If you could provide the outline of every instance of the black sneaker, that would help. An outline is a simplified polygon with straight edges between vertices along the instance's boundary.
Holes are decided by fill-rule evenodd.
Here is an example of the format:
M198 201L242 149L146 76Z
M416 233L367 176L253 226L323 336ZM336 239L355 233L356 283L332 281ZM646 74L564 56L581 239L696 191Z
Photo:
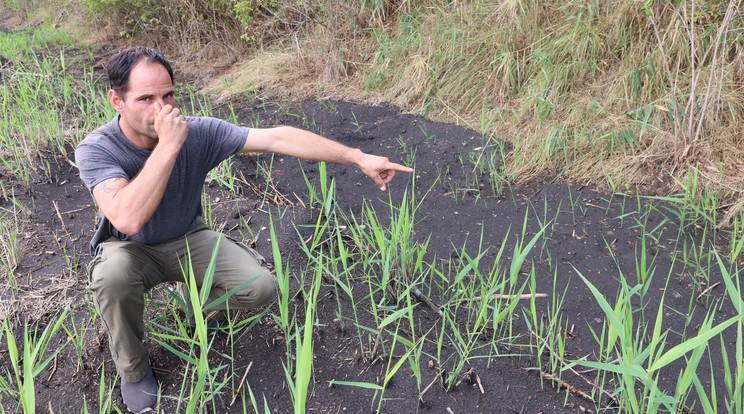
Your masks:
M204 318L207 330L207 336L214 336L220 327L220 323L219 319L224 316L221 311L216 311L211 313ZM187 307L187 326L192 334L195 332L196 327L196 323L193 308L189 300L185 300Z
M148 369L145 375L140 381L131 383L121 379L121 391L122 397L127 409L131 412L136 414L143 413L152 412L157 404L159 396L159 387L148 361Z
M218 320L213 318L205 318L206 330L208 336L212 336L216 334L220 327L220 324ZM196 323L194 315L190 315L188 321L188 327L193 335L196 330Z

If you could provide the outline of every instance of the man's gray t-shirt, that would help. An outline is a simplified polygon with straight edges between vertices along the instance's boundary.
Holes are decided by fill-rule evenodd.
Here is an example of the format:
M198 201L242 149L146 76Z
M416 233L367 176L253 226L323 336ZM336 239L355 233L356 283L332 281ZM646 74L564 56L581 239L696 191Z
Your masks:
M120 232L104 216L90 244L91 255L95 255L97 245L111 237L146 244L157 244L180 237L195 227L196 218L202 215L201 196L204 182L208 172L242 148L245 143L249 128L237 126L218 119L186 117L189 129L187 138L179 153L160 204L151 218L136 235L131 236ZM131 182L143 167L152 152L136 146L125 137L118 125L119 116L88 135L76 148L75 157L81 178L90 192L99 183L112 178L124 178Z

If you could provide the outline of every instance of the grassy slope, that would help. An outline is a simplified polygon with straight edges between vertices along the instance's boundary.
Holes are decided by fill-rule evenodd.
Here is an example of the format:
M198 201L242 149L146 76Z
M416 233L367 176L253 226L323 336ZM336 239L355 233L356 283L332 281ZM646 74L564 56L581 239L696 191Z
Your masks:
M373 19L351 47L342 36L333 37L334 23L316 28L303 41L279 50L261 53L236 68L228 79L234 92L250 85L276 91L301 91L313 96L336 96L354 100L389 101L409 111L460 124L511 142L517 147L509 159L511 175L525 177L525 173L551 167L577 179L591 179L614 189L640 183L646 191L669 194L698 181L701 195L708 188L733 199L741 198L742 144L742 80L744 76L741 33L726 31L725 40L715 41L726 11L726 2L703 2L694 15L690 6L655 5L648 16L638 2L582 1L529 2L484 0L443 5L430 1L407 7L384 22ZM727 26L734 30L742 24L741 17ZM334 76L329 68L346 67ZM659 44L652 21L659 31Z
M246 46L233 24L223 23L205 44L204 26L188 26L199 38L171 29L180 26L137 23L134 27L101 15L93 32L110 40L121 33L131 37L119 41L152 44L165 50L187 77L206 79L219 70L208 66L237 60L225 74L213 82L210 89L228 94L259 93L269 96L331 97L370 102L390 101L408 111L467 126L479 132L512 142L515 149L508 158L508 175L523 178L549 167L572 179L588 180L614 191L638 184L642 191L666 195L684 190L692 200L714 196L727 199L730 214L736 213L744 184L741 180L744 128L738 118L744 109L741 16L727 21L727 6L735 11L742 1L708 1L671 5L661 1L648 10L636 1L527 1L479 0L468 2L417 1L384 8L385 2L350 3L328 0L313 8L302 2L306 15L288 34L271 32L263 42ZM4 3L25 10L44 10L49 1L15 0ZM50 16L56 22L76 21L85 16L84 8ZM270 27L272 17L264 17L264 28ZM274 19L291 15L282 10ZM159 16L164 23L173 16ZM225 57L229 50L241 53ZM728 29L718 38L720 27Z

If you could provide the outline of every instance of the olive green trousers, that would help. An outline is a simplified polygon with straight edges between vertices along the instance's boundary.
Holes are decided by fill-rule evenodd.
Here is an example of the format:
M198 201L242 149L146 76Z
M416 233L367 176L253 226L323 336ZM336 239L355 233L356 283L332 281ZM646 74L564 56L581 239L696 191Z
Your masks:
M89 266L90 288L93 293L94 303L108 334L111 353L120 375L126 382L136 382L143 378L148 368L148 353L144 343L144 294L158 284L164 282L186 282L189 261L200 289L210 262L215 244L220 241L208 304L250 280L248 285L214 308L215 310L252 308L262 305L272 298L276 290L275 278L266 267L265 259L255 251L221 233L213 231L200 219L195 229L181 238L155 245L150 245L118 240L108 240L98 246L96 256Z

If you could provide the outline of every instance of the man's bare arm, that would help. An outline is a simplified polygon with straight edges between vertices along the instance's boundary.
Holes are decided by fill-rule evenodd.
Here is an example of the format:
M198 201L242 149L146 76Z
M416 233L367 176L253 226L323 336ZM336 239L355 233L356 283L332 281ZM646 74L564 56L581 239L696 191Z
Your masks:
M136 177L130 181L123 178L113 178L97 184L93 189L93 197L104 215L112 224L119 231L129 235L136 235L152 216L161 202L166 187L178 154L188 132L188 126L178 110L169 105L163 106L158 105L159 113L155 122L155 128L158 133L159 140L145 164Z
M308 131L290 127L266 128L268 129L256 128L250 130L241 153L258 152L274 152L307 160L322 161L354 165L371 178L380 189L384 191L387 183L391 181L395 175L396 171L409 172L414 170L402 165L390 162L387 158L364 153L360 149L351 148Z
M125 184L129 181L123 178L117 177L118 178L113 178L102 182L96 186L94 191L97 191L101 193L106 194L114 193L121 189L123 185L127 185Z
M121 178L114 178L106 180L96 185L93 189L93 195L104 216L121 232L130 235L136 235L152 216L160 203L177 155L171 155L161 151L156 147L140 172L132 181Z

